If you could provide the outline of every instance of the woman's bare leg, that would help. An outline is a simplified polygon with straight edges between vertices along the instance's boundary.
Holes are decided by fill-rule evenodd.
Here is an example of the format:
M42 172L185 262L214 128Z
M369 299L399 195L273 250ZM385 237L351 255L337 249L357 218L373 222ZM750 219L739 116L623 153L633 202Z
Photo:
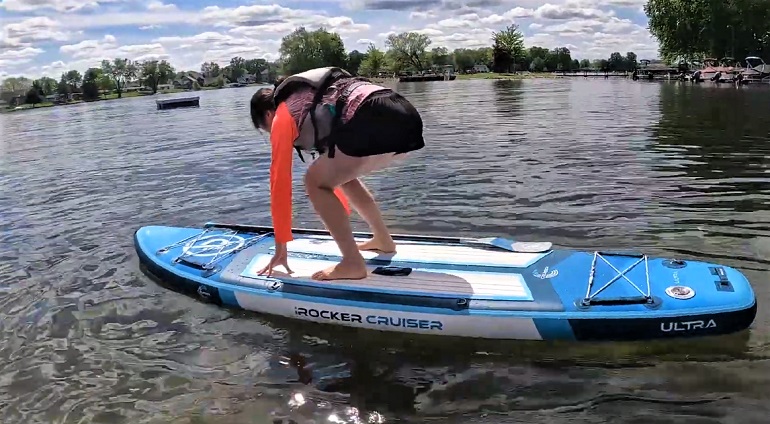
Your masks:
M349 217L338 197L334 193L334 185L330 183L338 176L328 170L329 166L322 165L313 167L326 157L320 157L311 165L305 176L306 191L315 210L337 244L342 255L342 259L338 264L313 274L312 278L318 280L351 279L361 279L366 277L367 273L365 260L359 251L353 235Z
M360 179L356 178L345 183L340 186L353 207L361 216L371 229L373 238L357 245L360 250L377 250L386 253L390 253L395 252L396 246L385 223L384 222L379 208L375 200L372 195Z
M312 277L318 280L349 279L361 279L366 277L367 273L366 264L353 235L349 217L338 197L334 193L334 188L356 179L361 176L383 168L390 164L395 157L391 154L363 157L351 157L338 150L332 160L325 155L321 156L310 165L304 177L307 193L317 213L336 242L343 257L339 264L317 272Z

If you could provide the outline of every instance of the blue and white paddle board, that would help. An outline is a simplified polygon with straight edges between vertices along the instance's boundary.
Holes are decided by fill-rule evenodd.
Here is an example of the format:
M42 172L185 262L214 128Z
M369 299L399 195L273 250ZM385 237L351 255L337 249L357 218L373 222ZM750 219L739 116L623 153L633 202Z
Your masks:
M563 340L630 340L727 334L748 328L755 318L757 305L753 289L745 276L734 268L708 262L648 257L643 254L621 254L554 249L550 243L503 242L499 239L476 240L406 235L393 236L398 246L395 254L363 252L371 273L362 280L313 281L310 275L341 260L335 241L323 230L293 229L294 240L288 243L290 276L279 266L270 278L257 274L271 259L275 244L270 227L209 223L200 228L145 226L135 232L135 247L144 270L174 288L218 305L320 323L398 332L496 339ZM355 233L362 240L367 239L367 233Z

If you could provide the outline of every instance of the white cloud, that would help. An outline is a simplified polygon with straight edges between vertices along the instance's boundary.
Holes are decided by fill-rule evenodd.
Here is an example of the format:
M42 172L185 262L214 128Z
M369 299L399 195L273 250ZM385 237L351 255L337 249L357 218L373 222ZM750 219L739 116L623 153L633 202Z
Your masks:
M27 69L26 74L35 77L46 75L56 78L62 73L73 69L83 73L90 67L100 67L103 59L111 60L115 58L125 58L139 62L147 60L171 60L170 56L161 43L133 44L121 44L118 38L106 33L100 40L89 39L72 44L64 44L58 49L64 60L54 61L35 70Z
M307 10L293 9L274 4L272 5L263 5L241 6L234 8L221 8L217 6L210 6L203 9L200 22L209 24L215 27L229 27L231 33L242 35L258 36L262 33L288 33L300 26L304 26L309 30L313 30L323 26L342 35L358 33L369 29L370 25L357 23L347 16L330 16L317 12Z
M116 12L104 13L94 17L80 17L76 19L67 19L60 22L61 27L73 30L79 30L86 29L97 30L103 28L110 30L115 27L128 26L133 27L155 25L169 25L173 24L196 25L200 17L200 13L180 10L171 13L167 12L150 11L142 12Z
M432 19L436 18L436 16L433 12L429 11L425 12L419 12L413 11L415 12L410 12L409 17L409 19L414 20L423 20Z
M42 10L50 10L67 13L96 8L101 4L121 2L125 0L0 0L0 7L10 12L26 12Z
M559 5L547 3L539 7L535 10L534 16L540 19L557 20L588 19L607 19L615 13L613 12L606 12L599 9L588 7L584 7L576 2L569 2Z
M164 4L162 1L154 0L147 5L147 9L151 11L166 12L175 12L179 10L175 4Z
M227 64L232 57L239 56L246 58L264 58L268 60L278 59L276 52L280 43L280 39L261 40L256 44L253 39L245 37L236 37L218 32L205 32L193 36L185 37L176 36L170 37L160 37L152 41L163 47L164 51L179 52L185 52L187 59L179 65L185 65L185 69L198 69L203 62L213 61L223 65ZM198 46L206 46L200 50Z
M0 69L8 66L28 63L35 57L44 52L43 49L31 47L26 47L15 50L7 50L3 52L0 52Z
M110 50L118 48L117 39L113 36L108 34L103 37L103 40L85 40L75 44L69 45L64 45L59 48L60 52L76 59L89 58L98 58L105 53Z
M634 51L642 58L655 58L658 44L649 35L643 15L634 16L646 0L471 0L340 0L302 1L303 8L294 8L298 1L276 2L250 0L247 4L230 6L223 1L208 0L207 6L196 10L178 0L0 0L0 65L6 74L56 72L63 68L72 67L82 71L106 58L125 57L134 60L153 58L168 59L178 69L198 69L203 61L213 61L224 64L232 57L277 59L281 38L301 25L310 31L322 27L340 34L349 50L362 50L371 43L383 49L387 35L407 31L419 32L432 38L431 47L470 48L490 46L492 33L515 23L524 33L524 45L551 48L567 46L578 59L607 57L614 51ZM357 10L356 14L347 17L346 10ZM624 9L621 19L614 11Z
M63 30L59 22L44 16L39 16L25 19L16 23L7 24L3 29L4 37L4 42L14 46L28 46L36 42L47 41L68 41L72 35L69 31Z
M263 5L241 6L234 8L221 8L218 6L209 6L203 9L200 22L213 25L217 27L256 26L285 21L294 18L301 18L307 15L304 11L292 9L273 4L274 5Z
M503 15L493 14L481 19L482 22L495 25L502 24L506 25L520 18L529 18L533 17L535 12L533 9L529 9L520 7L516 7L509 10L502 14Z

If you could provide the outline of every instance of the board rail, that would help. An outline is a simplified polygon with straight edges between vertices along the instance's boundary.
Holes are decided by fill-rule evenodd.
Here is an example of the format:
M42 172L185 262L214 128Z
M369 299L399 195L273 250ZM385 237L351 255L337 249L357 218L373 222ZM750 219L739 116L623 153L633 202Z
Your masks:
M550 251L552 247L552 242L518 242L498 237L493 237L478 239L474 238L404 234L390 234L394 241L409 241L431 243L437 243L461 245L470 245L481 248L504 250L525 253L539 253ZM256 225L209 222L204 224L203 228L218 228L238 231L258 233L274 232L273 227ZM327 230L303 228L292 228L292 233L300 235L332 236ZM374 237L371 232L353 231L353 237Z

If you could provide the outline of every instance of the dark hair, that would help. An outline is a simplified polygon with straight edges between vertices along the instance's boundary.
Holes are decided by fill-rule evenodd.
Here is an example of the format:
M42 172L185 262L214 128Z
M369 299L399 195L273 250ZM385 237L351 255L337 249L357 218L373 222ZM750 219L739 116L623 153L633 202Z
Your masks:
M261 125L267 112L272 111L276 109L273 99L273 88L260 88L252 97L250 103L250 110L252 123L256 129L260 129Z

